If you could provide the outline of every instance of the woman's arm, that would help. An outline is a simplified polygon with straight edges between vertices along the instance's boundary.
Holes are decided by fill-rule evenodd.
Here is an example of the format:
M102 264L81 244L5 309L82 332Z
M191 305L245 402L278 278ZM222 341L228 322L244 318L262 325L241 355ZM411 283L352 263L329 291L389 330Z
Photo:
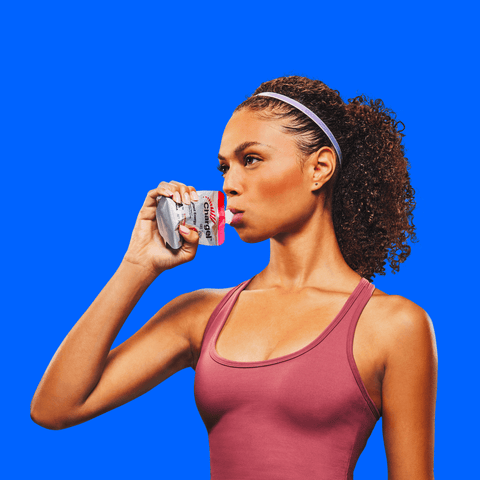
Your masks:
M147 391L160 382L177 371L188 366L191 359L189 335L189 323L195 316L190 305L198 300L198 293L183 295L168 304L138 332L110 353L111 346L123 324L141 296L156 277L164 271L194 259L198 245L198 234L191 231L187 234L182 234L184 241L180 250L169 249L159 234L156 223L156 199L158 195L173 196L172 191L179 194L185 202L189 201L188 192L194 193L194 189L178 182L163 182L155 189L149 192L139 213L127 252L119 268L92 304L67 335L52 359L36 391L31 404L31 417L37 423L47 428L57 429L75 425L123 404ZM203 310L197 304L198 312Z
M421 307L402 297L396 297L395 313L390 319L388 351L382 388L382 404L383 434L387 459L389 480L434 480L434 432L438 358L434 331L431 319Z

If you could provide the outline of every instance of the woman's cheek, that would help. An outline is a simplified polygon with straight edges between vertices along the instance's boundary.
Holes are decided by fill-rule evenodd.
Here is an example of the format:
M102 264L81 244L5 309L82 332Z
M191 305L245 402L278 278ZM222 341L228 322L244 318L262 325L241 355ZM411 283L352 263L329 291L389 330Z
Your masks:
M285 171L281 172L276 172L265 179L263 190L264 194L266 194L269 200L278 201L282 199L286 200L295 195L296 187L299 183L298 178L297 180L292 172Z

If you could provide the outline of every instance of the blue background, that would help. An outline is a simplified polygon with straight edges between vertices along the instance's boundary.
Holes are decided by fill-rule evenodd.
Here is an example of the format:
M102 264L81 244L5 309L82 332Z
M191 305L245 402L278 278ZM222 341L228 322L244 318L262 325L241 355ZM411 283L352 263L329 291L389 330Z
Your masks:
M300 2L280 3L244 2L240 4L183 2L177 7L158 2L18 2L4 3L0 17L1 67L2 248L3 362L2 428L5 478L97 479L106 478L209 478L208 435L196 408L193 394L194 370L183 370L134 401L83 424L62 431L45 430L30 419L29 408L35 389L60 343L117 269L128 245L136 217L148 191L163 181L176 180L200 189L222 190L223 180L216 168L221 135L232 112L263 81L291 74L315 78L340 91L344 100L362 94L381 99L406 126L404 142L417 202L414 221L419 241L398 274L375 277L373 283L385 293L402 295L424 308L433 320L440 359L436 417L435 479L472 478L476 468L478 417L476 358L479 319L477 314L478 276L476 269L478 149L477 93L478 77L474 59L479 54L474 2ZM115 340L113 348L128 338L165 304L182 293L206 287L219 288L234 287L263 269L269 261L269 241L246 245L229 226L223 247L199 247L195 260L164 273L145 293ZM380 419L356 467L355 479L387 479L387 467Z

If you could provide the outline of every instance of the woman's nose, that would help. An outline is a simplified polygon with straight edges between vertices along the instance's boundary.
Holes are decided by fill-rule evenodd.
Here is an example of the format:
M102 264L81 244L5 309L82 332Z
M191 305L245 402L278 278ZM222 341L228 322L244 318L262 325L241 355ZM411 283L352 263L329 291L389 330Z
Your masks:
M239 173L230 169L225 173L223 189L227 195L235 195L241 193L242 189L241 184L241 179Z

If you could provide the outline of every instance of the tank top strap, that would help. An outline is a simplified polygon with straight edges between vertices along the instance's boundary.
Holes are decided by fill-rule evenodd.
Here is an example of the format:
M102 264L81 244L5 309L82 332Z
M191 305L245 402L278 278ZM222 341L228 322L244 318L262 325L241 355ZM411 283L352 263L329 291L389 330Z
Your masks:
M208 335L215 330L214 325L221 321L221 316L219 315L222 310L227 304L229 305L235 294L240 289L248 282L252 279L249 279L236 286L229 290L219 303L215 308L210 317L205 328L204 334L204 344L209 342L205 342L208 338Z
M349 340L353 339L353 335L355 327L362 312L376 287L365 278L363 276L359 283L346 302L338 315L338 319L335 323L335 330L337 334Z
M363 278L364 285L358 296L355 300L354 304L347 317L345 323L347 334L346 349L346 353L350 367L356 382L370 409L377 420L380 418L380 414L375 404L371 398L364 384L354 358L353 351L353 344L356 327L359 319L366 305L372 296L375 289L375 286L367 280Z
M359 319L366 305L370 299L376 287L366 279L362 277L362 287L355 299L347 315L346 322L348 325L348 341L353 344L353 338L355 329Z

